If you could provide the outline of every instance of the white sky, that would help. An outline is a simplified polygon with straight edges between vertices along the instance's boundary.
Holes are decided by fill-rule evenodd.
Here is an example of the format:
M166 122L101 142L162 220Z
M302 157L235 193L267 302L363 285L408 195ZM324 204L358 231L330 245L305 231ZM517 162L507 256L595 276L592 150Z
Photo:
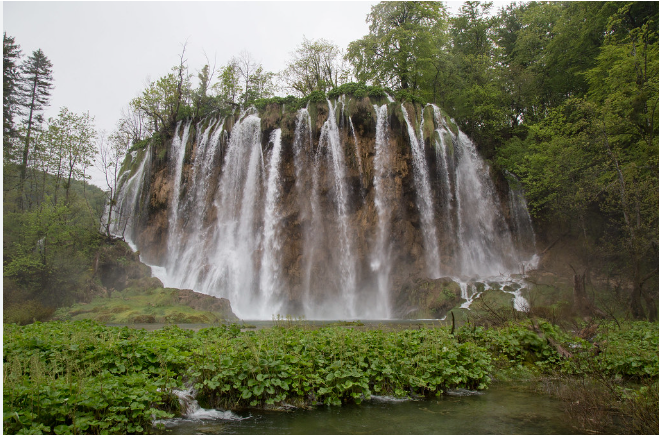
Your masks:
M325 38L345 49L350 42L362 37L368 33L366 17L375 1L331 2L26 2L4 2L3 6L3 30L20 45L24 58L40 47L53 64L54 88L46 117L56 116L60 108L65 106L75 113L89 112L93 116L98 130L112 131L124 107L144 89L147 78L156 79L166 74L177 62L183 43L187 42L186 56L190 72L195 75L206 62L205 54L218 68L245 49L268 71L277 72L283 70L292 52L302 41L303 35L310 39ZM462 2L445 2L453 14ZM91 181L104 188L101 177L96 173ZM508 2L495 2L495 9Z

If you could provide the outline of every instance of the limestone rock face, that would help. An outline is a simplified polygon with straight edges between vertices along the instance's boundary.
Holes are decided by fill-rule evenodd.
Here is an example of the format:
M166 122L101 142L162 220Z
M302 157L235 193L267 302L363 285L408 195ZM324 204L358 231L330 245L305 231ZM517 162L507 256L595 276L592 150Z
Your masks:
M450 280L440 280L434 264L442 276L491 275L515 268L522 259L516 255L517 241L511 234L513 216L503 193L489 181L489 167L479 158L473 145L435 106L422 107L376 99L343 97L337 100L311 104L295 112L275 104L260 111L249 109L225 118L218 117L180 123L172 139L144 151L142 168L124 182L124 186L142 185L138 190L127 190L119 207L131 222L125 236L139 247L143 261L158 267L153 269L166 287L185 288L228 299L240 318L270 318L274 314L289 314L314 318L384 318L418 316L443 317L456 284ZM413 156L413 143L419 143L420 155Z

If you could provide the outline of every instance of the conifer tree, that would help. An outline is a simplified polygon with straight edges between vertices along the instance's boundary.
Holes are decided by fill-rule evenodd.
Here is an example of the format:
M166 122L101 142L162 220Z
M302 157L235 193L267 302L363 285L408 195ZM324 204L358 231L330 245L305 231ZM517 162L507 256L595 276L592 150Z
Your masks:
M53 87L52 65L50 61L39 48L28 58L22 66L22 84L21 103L25 108L27 117L25 121L26 125L26 133L20 170L21 181L25 179L25 175L30 147L30 142L35 123L41 118L39 113L48 105L51 91Z
M20 114L20 107L18 103L18 94L20 82L20 75L19 62L21 55L20 45L15 44L15 37L7 36L5 32L3 35L3 148L5 160L13 158L13 147L11 139L16 136L14 124L14 116Z

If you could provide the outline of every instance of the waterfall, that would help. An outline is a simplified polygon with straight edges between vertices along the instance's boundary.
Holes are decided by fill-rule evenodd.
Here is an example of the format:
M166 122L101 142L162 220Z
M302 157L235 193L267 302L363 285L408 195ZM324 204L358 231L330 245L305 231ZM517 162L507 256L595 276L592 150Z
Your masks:
M188 288L196 288L200 283L200 278L203 273L203 250L199 248L204 245L205 238L207 231L204 227L204 219L208 210L206 203L214 163L220 144L220 138L223 131L224 121L219 119L211 121L205 130L199 143L195 149L187 189L186 203L183 208L187 214L186 219L181 225L188 237L183 237L182 233L174 236L178 238L177 245L179 249L169 254L169 260L167 270L167 284L184 286ZM196 131L201 131L203 125L200 121ZM184 280L178 280L174 277L185 277Z
M404 106L401 103L401 108L406 122L413 158L414 180L416 188L417 204L419 211L425 247L425 255L427 271L430 278L440 278L440 258L438 241L434 219L435 214L428 172L427 164L423 147L423 140L419 141L409 120L408 114Z
M514 230L515 245L517 252L523 256L521 263L521 273L524 274L527 269L532 269L536 267L539 260L539 256L535 255L536 242L536 238L535 234L522 187L518 178L514 175L507 172L509 179L509 189L510 209L512 217Z
M355 152L358 168L360 176L360 181L363 177L363 167L361 151L359 144L352 121L351 117L348 117L349 124L352 135L354 142L355 148Z
M459 226L458 233L461 250L461 262L460 271L462 275L476 277L496 276L505 273L509 273L516 264L515 252L508 225L502 217L499 204L492 180L489 175L489 169L478 154L472 141L460 131L455 138L457 165L456 163L455 188L458 207L457 212Z
M392 161L393 157L388 135L389 126L387 104L378 107L374 106L377 115L374 166L375 207L377 211L378 223L375 248L371 257L371 268L376 276L378 298L376 312L380 314L385 318L389 317L390 309L389 305L391 263L391 247L390 242L392 215L396 189L394 179L391 175Z
M280 272L278 259L281 247L279 238L280 216L277 209L279 205L281 194L280 172L281 148L281 129L276 129L271 135L270 142L273 146L271 153L267 182L267 189L265 201L264 226L263 235L264 235L261 266L260 287L264 300L264 306L278 313L278 309L274 304L273 298L279 291ZM263 312L260 316L266 316L271 313Z
M443 201L440 211L441 215L441 220L445 226L444 234L454 234L453 213L454 205L453 207L454 190L450 174L454 172L452 166L449 165L450 158L449 155L449 150L446 138L450 136L441 119L439 108L431 104L434 114L435 128L435 144L436 156L438 164L437 173L441 188L440 194ZM454 146L451 142L451 150Z
M534 236L523 193L512 180L509 192L500 199L486 165L469 138L445 120L437 106L425 106L435 115L414 124L401 104L400 120L410 142L400 132L389 109L397 104L358 105L343 97L337 102L331 100L292 112L281 109L279 125L272 117L261 119L254 107L226 117L207 118L192 126L191 121L178 123L166 161L150 159L164 151L158 148L132 153L132 171L122 174L112 234L126 234L127 241L154 261L153 272L168 287L186 288L229 299L235 314L244 319L270 319L273 315L290 313L312 319L385 319L396 315L400 299L408 283L438 278L441 272L460 284L467 307L484 289L506 277L507 292L515 295L516 306L524 306L518 278L513 276L533 253ZM145 201L168 203L154 211ZM160 226L143 234L145 222ZM424 131L433 131L431 138L423 138ZM426 144L434 148L434 154L426 152Z
M222 295L229 298L237 315L244 317L259 311L260 305L255 298L258 271L255 264L255 255L260 243L261 233L258 229L260 197L262 187L263 167L261 144L261 120L254 114L247 112L233 127L221 175L216 203L218 216L209 263L212 267L210 277L206 281L206 289L211 294L217 294L218 289L224 291Z
M320 217L317 211L319 207L317 189L317 163L314 157L311 121L307 108L299 109L297 114L293 145L295 174L295 187L299 217L302 222L312 222L302 229L303 247L303 262L301 266L303 274L302 280L304 313L311 313L314 309L312 305L313 300L311 287L312 283L312 270L315 257L317 235L322 229L319 221ZM311 184L311 194L310 198L306 189ZM310 165L312 168L311 175L308 169Z
M179 207L180 201L184 159L191 122L189 120L184 127L182 138L179 133L181 122L178 123L174 134L174 139L172 142L170 155L174 156L173 162L173 189L170 209L171 211L169 217L167 250L171 258L176 260L179 256L181 248L181 241L179 223ZM169 263L168 266L171 267L176 263Z
M144 150L142 160L134 174L130 177L130 171L124 172L118 181L117 186L118 191L116 197L116 202L110 224L110 233L117 237L126 238L133 250L138 250L134 243L135 221L136 217L139 216L139 199L145 185L145 177L146 169L151 165L151 147L149 146ZM131 162L140 154L135 150L131 155ZM104 216L104 221L106 224L108 211L107 207Z
M329 111L327 120L322 127L318 147L327 149L326 158L330 161L326 162L332 175L332 185L338 225L339 249L337 262L339 266L338 271L341 275L339 290L343 297L343 317L352 318L356 315L355 309L356 275L356 264L353 250L352 241L354 236L349 219L349 195L346 183L346 169L343 145L339 136L339 131L336 121L335 107L330 100L327 100Z

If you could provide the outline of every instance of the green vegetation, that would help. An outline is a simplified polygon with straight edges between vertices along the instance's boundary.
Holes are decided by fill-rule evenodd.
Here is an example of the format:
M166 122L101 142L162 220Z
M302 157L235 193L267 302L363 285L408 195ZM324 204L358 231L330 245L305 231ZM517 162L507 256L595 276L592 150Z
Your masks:
M21 189L11 188L20 182L20 167L4 165L3 230L4 239L3 264L3 318L5 322L25 323L49 318L55 308L86 297L92 284L92 265L94 256L102 241L99 231L101 215L105 199L104 193L97 188L74 180L67 190L68 199L55 202L57 179L49 174L29 171L26 180L26 190L35 183L34 193L26 197L32 206L25 210L15 206L20 203Z
M154 287L149 285L153 279L146 278L147 284L146 288L142 286L129 287L123 290L112 292L111 297L95 297L88 303L80 303L58 309L53 316L53 320L92 320L104 323L117 324L148 323L185 323L216 324L232 319L222 312L214 312L209 309L205 310L199 310L183 304L179 301L179 290L166 288Z
M194 332L172 327L151 332L124 328L105 327L90 321L37 323L26 326L4 325L4 433L135 433L149 430L152 416L163 417L177 411L178 406L172 395L172 388L184 388L184 382L194 384L202 404L232 408L244 406L268 406L286 402L299 405L357 403L373 394L401 396L439 394L449 388L485 388L489 381L490 364L488 355L473 343L458 343L443 329L427 329L390 332L334 328L307 330L296 327L243 332L236 325L211 328Z
M529 319L492 329L467 324L457 330L454 337L445 328L390 330L361 328L359 324L314 329L296 324L240 333L240 325L224 325L195 332L174 327L151 331L103 326L92 321L36 323L28 326L4 325L3 373L4 379L4 433L122 433L149 432L153 418L172 416L181 410L171 390L195 386L201 406L233 409L243 407L274 407L284 404L299 406L357 404L373 395L432 396L455 388L484 389L493 377L505 379L545 380L570 386L614 382L615 407L629 427L652 428L645 417L657 409L657 380L659 376L659 326L644 322L617 324L583 325L582 338L543 320ZM629 381L645 385L637 389Z

